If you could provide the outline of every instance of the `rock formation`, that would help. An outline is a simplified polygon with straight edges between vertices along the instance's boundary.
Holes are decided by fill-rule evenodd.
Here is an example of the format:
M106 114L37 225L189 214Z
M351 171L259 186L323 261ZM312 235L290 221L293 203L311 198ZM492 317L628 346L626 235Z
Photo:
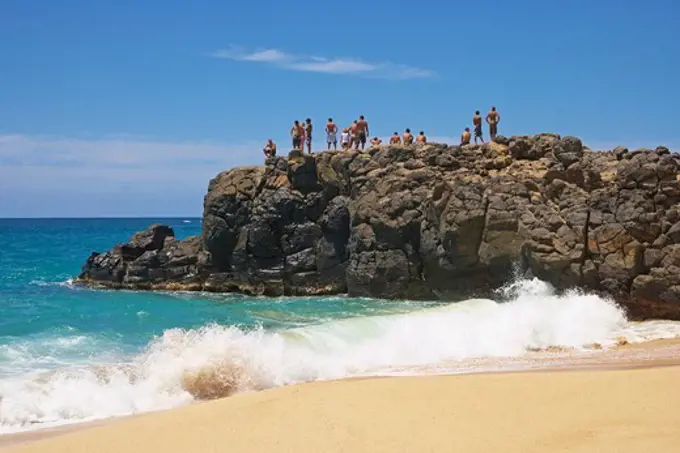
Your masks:
M115 288L200 290L268 295L312 295L346 293L352 296L422 299L440 298L454 300L475 295L486 295L517 275L536 276L561 289L576 287L612 295L636 318L659 317L680 319L680 157L665 148L592 152L577 138L542 133L532 137L500 137L484 145L449 146L436 144L420 146L382 146L363 153L354 151L326 152L306 156L295 150L287 157L270 158L265 166L236 168L219 174L210 183L205 197L202 236L178 241L169 227L155 225L106 253L91 255L77 281Z

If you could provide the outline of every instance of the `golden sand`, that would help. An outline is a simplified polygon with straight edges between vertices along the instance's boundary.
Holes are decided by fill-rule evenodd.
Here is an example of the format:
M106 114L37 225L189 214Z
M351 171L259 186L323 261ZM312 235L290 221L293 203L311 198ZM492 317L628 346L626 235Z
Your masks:
M314 383L269 390L152 414L129 418L11 448L5 451L50 453L213 452L293 452L297 453L344 452L482 452L486 453L577 452L680 452L680 366L635 369L574 371L363 379Z

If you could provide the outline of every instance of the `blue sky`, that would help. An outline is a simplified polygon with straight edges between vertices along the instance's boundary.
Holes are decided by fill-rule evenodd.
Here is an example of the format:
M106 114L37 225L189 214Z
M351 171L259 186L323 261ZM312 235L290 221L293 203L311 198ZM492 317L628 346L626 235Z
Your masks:
M385 136L408 127L438 138L457 137L475 112L496 105L502 116L500 132L505 135L550 131L579 136L593 148L664 145L680 149L680 130L675 119L680 97L677 72L680 67L680 2L651 0L539 1L300 2L295 5L275 1L225 2L3 0L0 4L0 216L123 216L200 215L209 178L232 165L260 164L262 143L270 137L287 147L290 122L310 116L320 127L329 115L345 125L361 113L369 120L373 134ZM323 137L317 133L316 146L322 146Z

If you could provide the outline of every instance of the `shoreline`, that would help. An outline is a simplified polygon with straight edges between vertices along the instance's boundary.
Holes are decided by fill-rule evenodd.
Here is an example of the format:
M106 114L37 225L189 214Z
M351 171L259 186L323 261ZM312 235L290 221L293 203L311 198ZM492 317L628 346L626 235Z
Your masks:
M47 444L59 438L98 429L118 426L122 423L134 423L134 420L158 417L162 414L180 412L192 407L200 407L216 403L230 405L230 401L239 401L250 400L260 394L272 392L304 392L308 386L332 386L345 382L378 382L396 380L410 380L422 378L439 378L443 379L460 378L466 379L487 376L495 376L502 381L506 376L521 375L538 375L553 376L574 373L594 374L614 372L646 372L657 369L680 370L680 338L628 344L605 350L596 351L586 354L569 351L554 352L549 351L529 352L525 356L500 358L492 357L466 360L468 368L462 367L457 371L450 370L454 363L431 366L394 369L387 373L371 375L362 375L332 380L309 382L251 392L246 392L225 398L211 401L198 401L188 405L168 409L74 423L21 432L0 435L0 450L6 450L18 447ZM441 368L446 367L448 371Z

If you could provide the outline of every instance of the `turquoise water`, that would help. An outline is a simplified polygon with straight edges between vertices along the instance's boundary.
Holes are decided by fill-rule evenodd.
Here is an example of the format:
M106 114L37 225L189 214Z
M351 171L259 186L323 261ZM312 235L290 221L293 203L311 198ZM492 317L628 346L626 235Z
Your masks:
M91 251L105 251L153 223L169 223L180 238L200 233L200 219L66 219L14 220L0 219L0 308L0 434L179 406L200 399L222 397L238 392L308 381L372 374L392 374L399 368L419 372L417 367L447 364L442 370L455 373L467 359L482 357L513 357L525 354L527 349L557 345L577 348L589 344L614 345L620 336L634 342L680 335L680 324L667 322L642 324L629 323L617 305L598 296L573 291L558 296L545 282L520 280L500 289L496 300L470 300L457 303L394 301L333 297L311 298L265 298L195 293L161 293L97 290L75 287L69 283Z
M153 341L172 329L197 329L207 326L238 326L240 331L273 331L319 323L325 321L369 314L392 313L420 308L422 304L383 302L339 297L270 299L228 295L91 290L71 286L68 281L77 275L83 262L92 251L105 251L153 223L170 224L179 238L200 234L201 224L198 218L178 219L149 219L0 219L0 235L3 245L0 255L0 378L6 383L0 404L0 426L26 422L19 416L15 420L7 413L17 408L10 408L7 393L16 388L17 382L34 379L42 373L95 364L127 363L148 350ZM41 410L26 415L30 422L41 421ZM32 400L16 404L33 404Z

